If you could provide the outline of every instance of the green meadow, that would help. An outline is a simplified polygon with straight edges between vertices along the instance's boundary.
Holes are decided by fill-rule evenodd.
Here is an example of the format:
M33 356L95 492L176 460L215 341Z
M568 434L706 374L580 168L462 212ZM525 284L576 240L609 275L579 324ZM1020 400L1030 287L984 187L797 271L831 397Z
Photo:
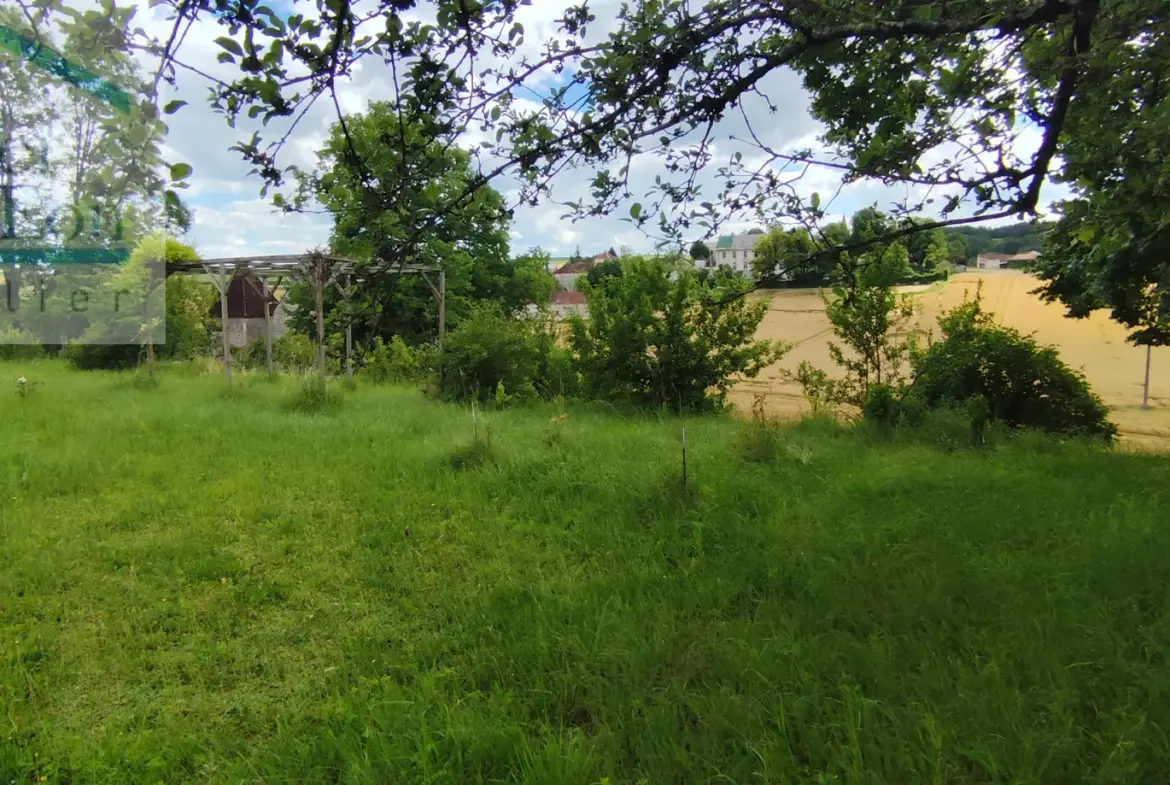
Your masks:
M781 428L720 417L677 419L574 404L479 411L433 402L411 388L335 385L339 405L314 413L290 407L301 382L241 374L229 393L218 376L169 369L156 389L142 389L129 374L80 373L48 361L0 365L0 778L5 783L875 783L1164 783L1170 771L1170 566L1170 461L1026 435L971 448L961 423L895 436L810 421ZM686 428L688 484L681 485L680 436ZM18 397L11 380L19 374L41 384Z

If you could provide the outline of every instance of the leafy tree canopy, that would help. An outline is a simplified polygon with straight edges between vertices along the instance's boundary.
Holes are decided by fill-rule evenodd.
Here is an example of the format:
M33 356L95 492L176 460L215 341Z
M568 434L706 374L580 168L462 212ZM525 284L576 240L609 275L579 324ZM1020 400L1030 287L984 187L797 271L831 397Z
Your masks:
M487 186L468 191L467 184L476 178L468 154L443 139L428 139L418 154L404 158L400 147L387 141L405 125L388 103L372 103L366 113L348 116L333 126L313 172L301 174L304 196L311 194L335 216L331 244L335 252L362 261L406 262L438 267L446 274L448 324L455 326L475 302L492 301L511 314L531 304L546 305L555 285L547 269L547 255L537 249L513 261L509 255L507 228L509 217L500 195ZM419 276L370 276L349 298L356 340L362 342L399 335L413 342L432 339L438 331L438 308L428 282ZM308 329L309 296L302 286L291 294L302 326ZM339 295L331 291L326 313L338 324L346 320ZM408 201L395 201L389 196L406 182L419 184ZM446 202L451 193L464 193L469 196L456 209ZM412 142L422 143L423 128L405 130Z
M835 0L642 0L626 3L601 31L587 3L573 3L560 15L554 36L535 47L518 18L519 0L372 0L315 0L306 11L285 17L250 0L161 0L173 10L175 34L152 44L166 59L162 78L174 79L181 30L195 17L223 27L220 58L240 71L213 89L212 102L230 120L246 116L291 123L321 96L336 104L336 81L366 59L385 63L402 123L382 140L405 161L415 161L433 142L467 130L479 131L480 176L465 179L464 191L477 191L502 173L519 177L517 203L540 200L560 173L572 169L593 171L590 195L568 206L578 216L608 212L629 199L631 158L643 153L661 157L664 172L648 195L629 207L629 221L671 239L698 225L710 231L732 216L755 212L768 225L820 223L825 216L818 195L806 197L792 183L804 170L828 167L850 180L868 179L913 186L895 209L885 242L928 228L905 219L931 203L948 225L1036 215L1050 176L1069 182L1083 205L1064 226L1069 237L1109 239L1091 255L1091 276L1069 258L1046 273L1052 295L1081 306L1090 301L1126 307L1158 277L1154 258L1140 270L1123 267L1133 252L1158 245L1166 224L1154 215L1129 225L1129 210L1164 203L1167 91L1166 66L1170 8L1163 0L880 0L843 3ZM751 128L736 141L754 140L754 154L715 157L727 138L715 124L738 110L748 95L766 94L767 77L786 67L798 73L811 97L811 111L825 130L817 145L801 150L774 149ZM281 185L285 175L277 160L285 140L275 124L236 145L269 185ZM380 192L383 207L409 204L430 179L423 166L391 187L365 179L362 187ZM429 223L393 240L401 255L422 242ZM714 193L702 193L701 169L714 169L722 186ZM467 194L443 193L446 209L460 209ZM560 79L552 92L545 88L550 74ZM1037 135L1036 144L1021 144L1024 133ZM536 91L542 102L517 100ZM41 4L18 0L28 10Z
M978 255L986 253L996 253L1013 254L1042 250L1045 236L1054 223L1041 222L1016 223L1005 226L990 227L968 226L951 227L943 230L948 244L952 251L952 259L959 262L974 261Z

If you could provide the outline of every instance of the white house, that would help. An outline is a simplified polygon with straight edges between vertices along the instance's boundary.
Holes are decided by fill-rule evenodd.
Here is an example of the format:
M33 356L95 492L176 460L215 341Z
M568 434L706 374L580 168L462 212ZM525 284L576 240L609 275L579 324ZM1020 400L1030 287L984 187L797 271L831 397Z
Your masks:
M712 267L727 266L745 275L750 275L752 271L752 262L755 257L754 247L765 235L761 233L754 234L740 234L720 237L711 253L711 257L708 261L706 267Z
M578 315L588 319L588 304L584 293L577 291L558 291L553 293L550 304L554 317L558 320L563 320L572 315Z

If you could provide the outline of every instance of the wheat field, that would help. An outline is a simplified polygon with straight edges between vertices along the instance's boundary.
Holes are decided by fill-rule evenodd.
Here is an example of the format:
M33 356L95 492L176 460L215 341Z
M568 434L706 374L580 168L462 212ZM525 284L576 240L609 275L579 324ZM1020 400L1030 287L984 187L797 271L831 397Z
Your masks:
M981 282L985 306L1001 323L1032 335L1041 343L1056 346L1066 363L1084 372L1093 388L1112 410L1111 417L1122 430L1123 440L1133 446L1170 447L1170 348L1155 348L1152 353L1149 410L1141 409L1146 351L1126 342L1126 330L1102 311L1082 320L1068 318L1062 306L1044 303L1033 293L1040 281L1025 273L1014 271L981 271L958 274L943 284L902 289L916 300L915 330L926 331L936 326L938 314L962 302L966 295L972 296ZM790 342L793 348L780 362L756 378L739 383L729 398L738 409L748 412L756 395L763 394L767 411L780 417L795 417L808 408L799 386L784 377L804 360L831 372L835 370L828 349L831 331L818 290L791 290L758 294L770 299L770 308L760 328L759 337Z

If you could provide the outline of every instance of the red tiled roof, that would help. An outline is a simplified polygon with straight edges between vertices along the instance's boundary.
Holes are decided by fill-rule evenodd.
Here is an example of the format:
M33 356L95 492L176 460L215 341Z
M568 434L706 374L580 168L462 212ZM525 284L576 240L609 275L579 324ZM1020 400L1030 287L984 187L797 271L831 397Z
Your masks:
M555 305L583 305L588 303L584 293L576 291L558 291L553 293L551 303Z

